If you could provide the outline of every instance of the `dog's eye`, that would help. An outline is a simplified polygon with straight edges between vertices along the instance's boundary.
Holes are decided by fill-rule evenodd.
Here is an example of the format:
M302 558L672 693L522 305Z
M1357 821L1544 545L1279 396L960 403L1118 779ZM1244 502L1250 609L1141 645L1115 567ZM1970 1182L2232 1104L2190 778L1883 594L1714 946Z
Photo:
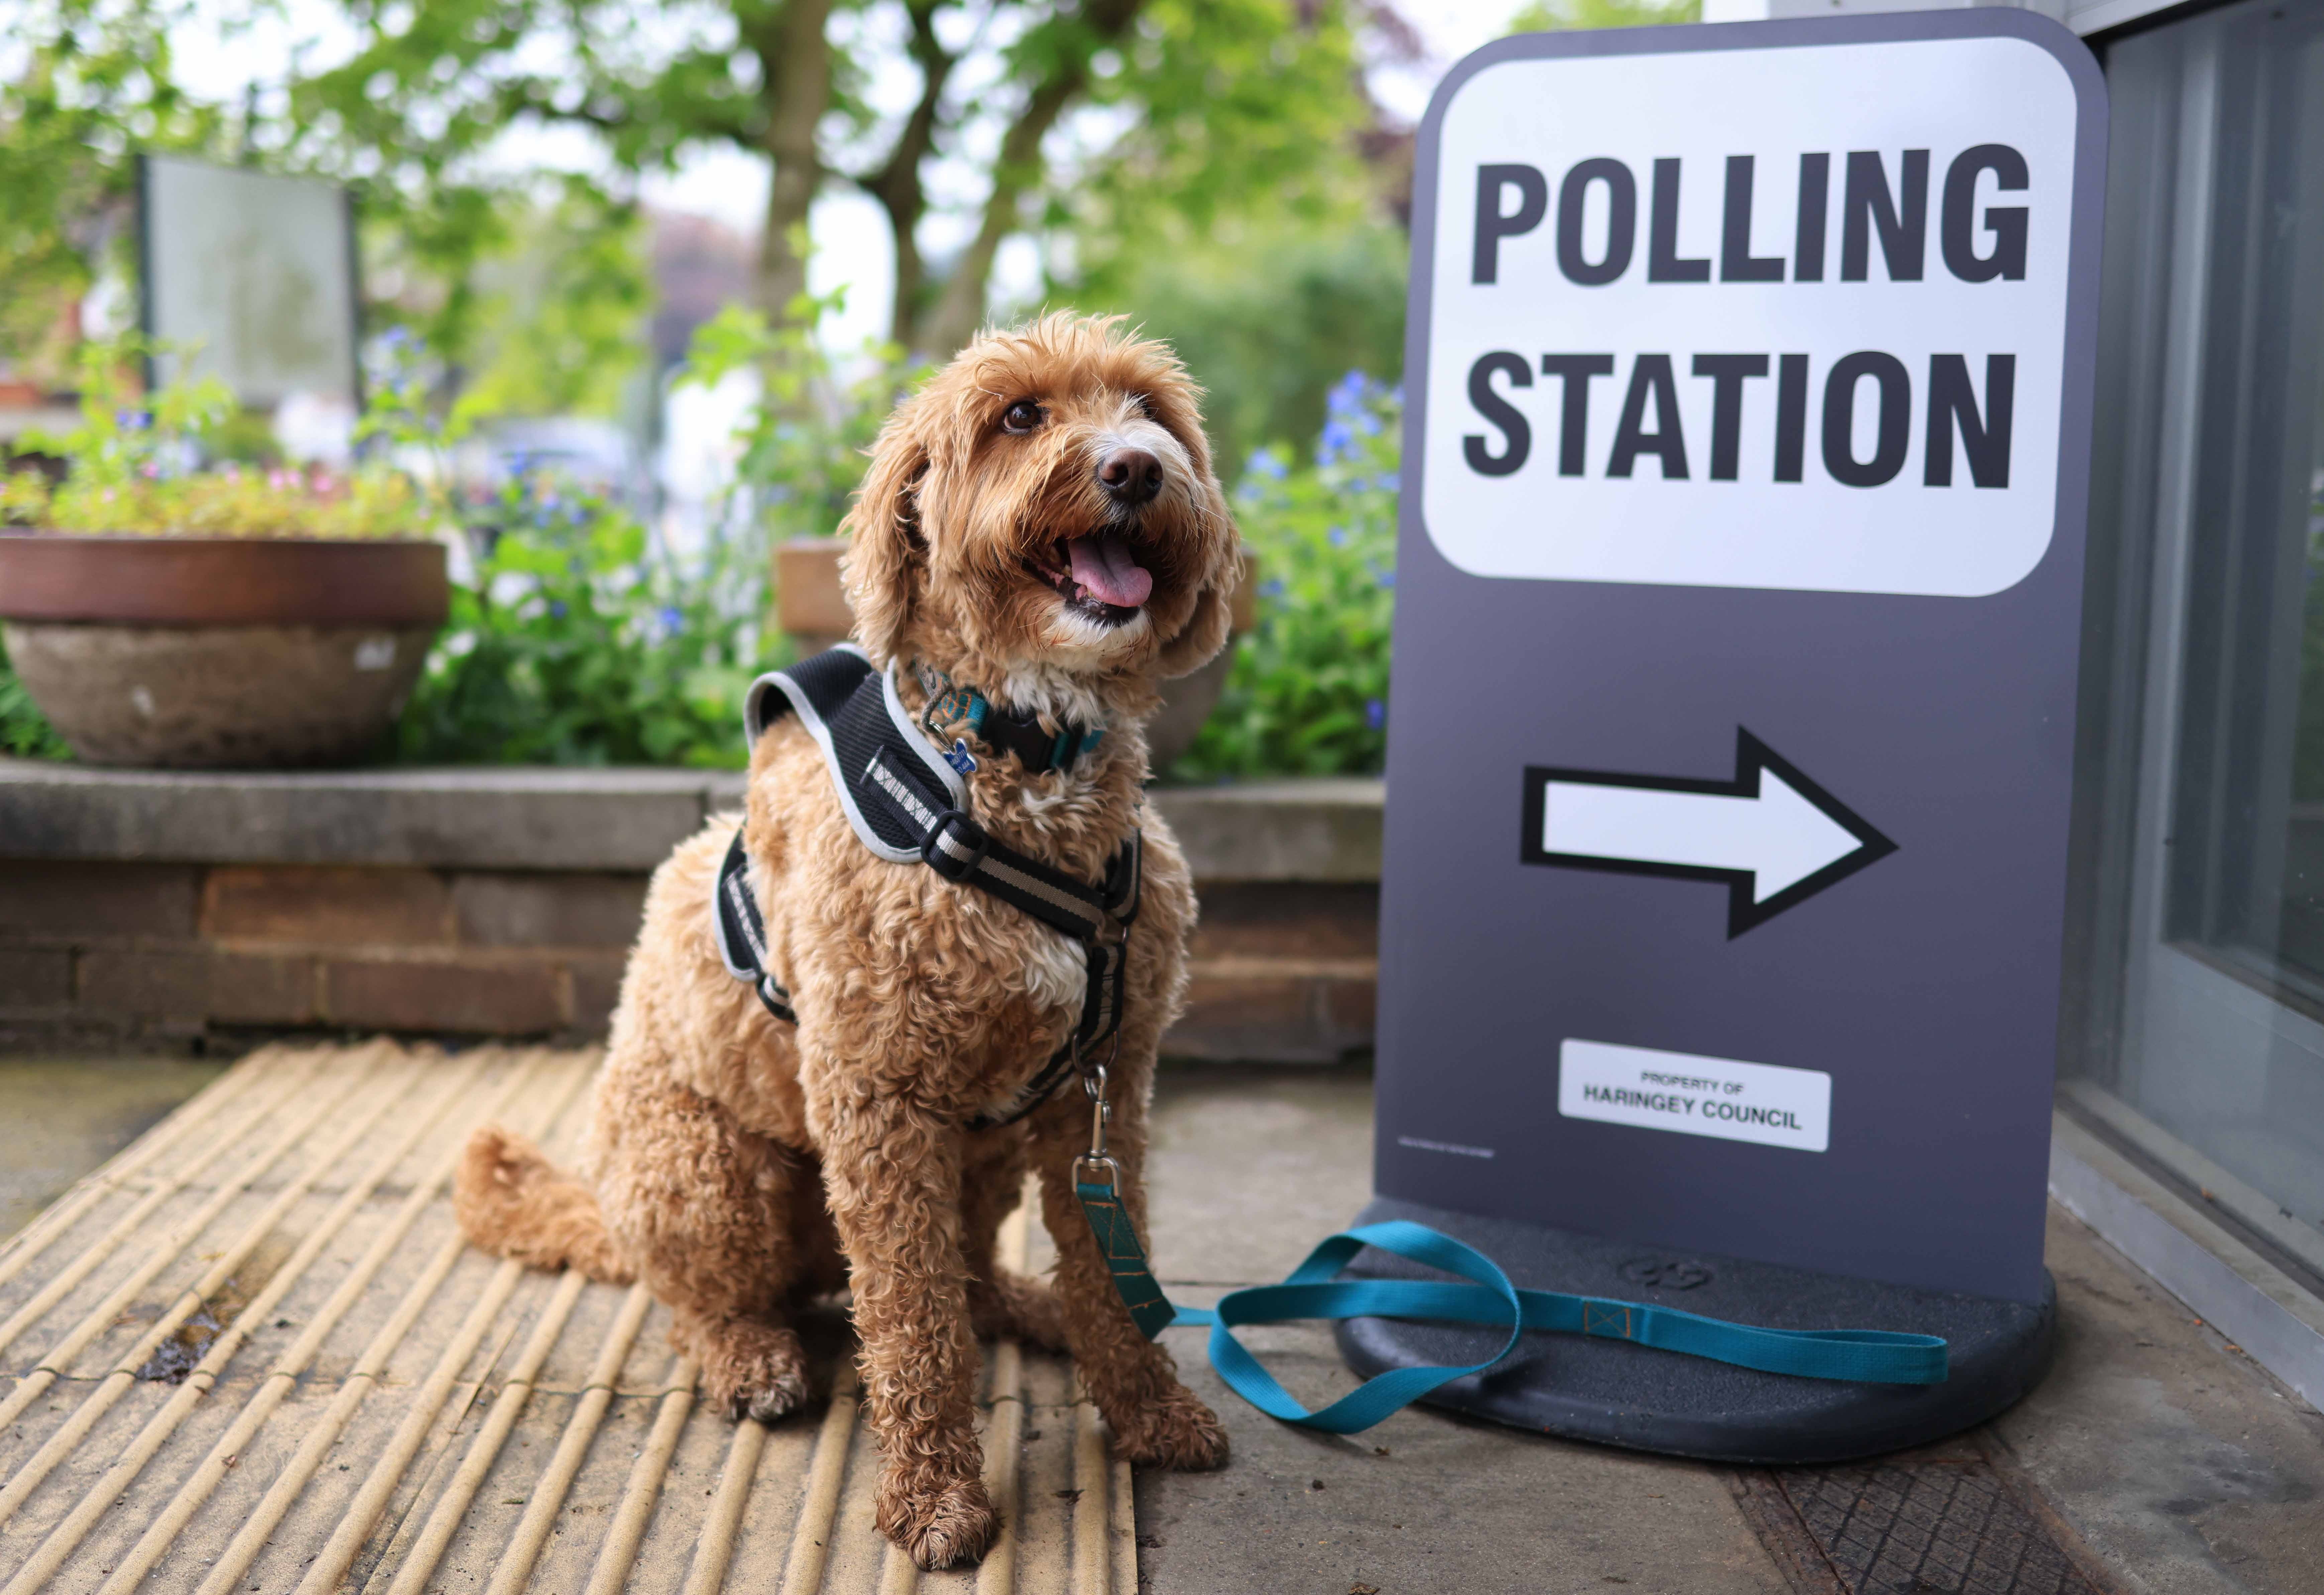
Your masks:
M1149 420L1158 420L1156 406L1150 396L1143 393L1133 395L1132 401L1140 415Z
M1043 413L1039 405L1030 400L1021 400L1010 405L1002 415L1002 429L1012 434L1026 434L1036 429L1043 420Z

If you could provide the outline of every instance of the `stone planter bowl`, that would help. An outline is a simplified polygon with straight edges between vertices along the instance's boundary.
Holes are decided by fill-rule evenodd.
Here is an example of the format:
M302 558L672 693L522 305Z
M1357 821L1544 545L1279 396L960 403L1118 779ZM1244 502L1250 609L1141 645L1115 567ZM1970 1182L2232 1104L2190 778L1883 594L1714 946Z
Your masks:
M776 624L806 654L823 650L847 638L853 624L839 574L839 561L849 544L844 539L802 538L780 543L775 551ZM1149 767L1158 774L1190 748L1222 694L1232 663L1232 636L1227 647L1200 670L1164 685L1164 705L1148 728ZM1233 638L1251 629L1256 620L1257 568L1255 557L1245 548L1240 579L1231 600Z
M449 605L445 549L438 542L58 535L0 533L0 639L24 688L79 758L91 764L171 768L266 768L354 762L373 748L401 711Z

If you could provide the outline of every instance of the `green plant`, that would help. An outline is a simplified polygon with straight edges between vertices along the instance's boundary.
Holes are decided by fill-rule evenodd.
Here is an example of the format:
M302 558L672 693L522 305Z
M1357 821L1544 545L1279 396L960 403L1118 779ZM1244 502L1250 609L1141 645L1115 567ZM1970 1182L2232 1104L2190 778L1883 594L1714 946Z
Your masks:
M482 418L473 397L441 411L430 401L428 352L406 333L389 335L358 438L378 441L408 463L439 521L456 530L462 558L447 623L399 725L397 756L411 762L646 763L724 766L744 761L736 729L742 695L754 671L763 586L760 560L740 560L723 540L691 566L653 548L645 529L627 509L543 473L521 474L496 484L459 484L451 453Z
M844 307L844 288L825 296L796 295L779 324L747 305L730 305L696 329L679 381L711 388L736 371L756 370L763 385L760 401L735 439L741 445L720 535L749 541L762 552L787 537L835 536L869 465L867 452L893 404L930 369L905 363L901 349L890 344L865 350L864 373L844 381L819 341L822 323Z
M463 506L463 526L475 552L473 568L455 585L450 620L400 724L398 754L404 761L741 766L746 760L739 729L742 696L756 671L781 659L759 659L756 614L733 601L736 585L716 560L690 571L650 551L644 528L626 511L545 477L532 475L473 497Z
M1384 760L1398 481L1400 399L1396 392L1352 371L1328 394L1325 421L1311 465L1294 467L1280 446L1255 452L1234 494L1238 519L1262 571L1257 627L1240 641L1219 705L1189 752L1168 773L1181 780L1378 772Z
M0 646L0 755L55 760L69 759L70 750L26 693L8 663L5 646Z
M229 465L215 471L195 468L238 419L231 392L217 378L174 382L142 396L129 376L133 361L161 346L134 337L85 344L78 353L80 422L68 432L26 434L23 444L64 463L65 478L54 486L39 472L21 471L0 479L0 524L81 534L332 539L423 538L433 534L427 507L408 479L383 466L349 473Z

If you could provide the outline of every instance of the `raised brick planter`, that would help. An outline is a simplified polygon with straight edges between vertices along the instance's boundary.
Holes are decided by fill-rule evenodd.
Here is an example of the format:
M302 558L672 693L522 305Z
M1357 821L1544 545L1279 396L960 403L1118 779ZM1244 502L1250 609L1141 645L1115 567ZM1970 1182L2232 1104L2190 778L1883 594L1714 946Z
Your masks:
M312 1029L572 1038L603 1033L651 868L709 815L739 804L739 776L659 770L438 770L242 775L115 771L0 759L0 1047L244 1040L274 1031ZM1308 781L1153 792L1186 845L1204 898L1189 1014L1169 1038L1173 1053L1207 1057L1326 1062L1371 1044L1381 788L1374 781Z

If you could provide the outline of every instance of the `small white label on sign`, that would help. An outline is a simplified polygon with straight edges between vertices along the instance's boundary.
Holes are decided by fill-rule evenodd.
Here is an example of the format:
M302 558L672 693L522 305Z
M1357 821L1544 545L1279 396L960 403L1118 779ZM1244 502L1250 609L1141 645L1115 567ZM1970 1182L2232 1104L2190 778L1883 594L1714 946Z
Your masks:
M1812 1151L1828 1149L1831 1077L1821 1072L1570 1038L1561 1042L1558 1107L1563 1116Z

